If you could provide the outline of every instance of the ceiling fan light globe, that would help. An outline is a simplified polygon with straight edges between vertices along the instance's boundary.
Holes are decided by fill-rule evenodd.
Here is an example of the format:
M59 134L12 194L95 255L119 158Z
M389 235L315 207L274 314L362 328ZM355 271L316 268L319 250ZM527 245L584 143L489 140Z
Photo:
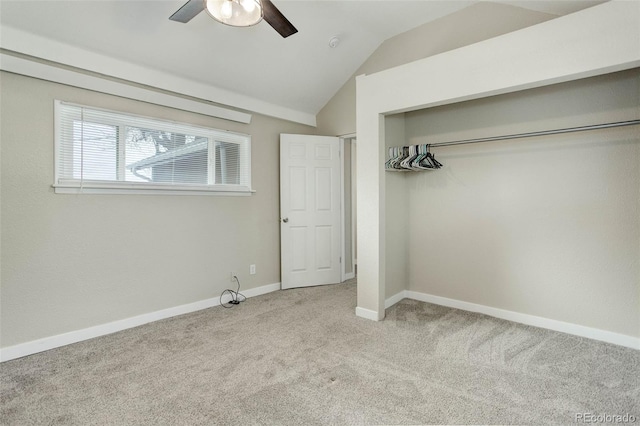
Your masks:
M214 19L224 24L239 27L246 27L255 25L261 21L263 17L263 11L259 0L203 0L206 12Z
M223 19L227 19L231 18L233 14L233 10L232 3L231 1L224 1L221 7L220 12L221 15Z
M244 9L247 13L252 13L255 9L257 6L257 4L255 0L240 0L240 3Z

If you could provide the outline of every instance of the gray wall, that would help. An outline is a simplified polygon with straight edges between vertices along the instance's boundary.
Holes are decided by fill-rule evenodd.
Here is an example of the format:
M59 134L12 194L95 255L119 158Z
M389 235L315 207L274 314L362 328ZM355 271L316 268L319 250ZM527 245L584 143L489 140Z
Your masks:
M439 171L406 174L405 184L408 192L408 289L419 292L596 328L636 337L640 336L640 126L432 149L445 167ZM404 114L406 139L409 144L429 143L628 120L640 119L640 69L628 71L469 102Z
M1 346L5 347L217 296L232 285L228 276L232 270L238 273L244 289L280 282L279 235L279 133L315 134L313 128L254 114L250 126L6 73L0 76L1 104L1 273ZM125 195L66 195L53 193L53 99L58 99L110 109L251 134L252 138L252 182L256 193L249 197ZM257 265L257 275L248 275L250 263Z
M343 86L317 115L318 133L329 135L344 135L356 132L356 92L355 75L370 74L494 37L546 21L556 16L532 11L508 5L487 2L473 5L460 11L423 25L385 41L365 62Z

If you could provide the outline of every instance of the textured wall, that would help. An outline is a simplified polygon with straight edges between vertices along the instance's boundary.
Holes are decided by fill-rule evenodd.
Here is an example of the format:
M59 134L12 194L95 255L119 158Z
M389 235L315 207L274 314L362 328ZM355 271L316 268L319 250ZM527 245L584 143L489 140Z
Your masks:
M640 126L433 149L445 168L435 172L409 174L405 182L409 192L409 290L435 295L606 330L636 337L640 336ZM640 69L628 71L490 98L405 114L407 142L413 144L482 137L635 119L640 119Z
M231 270L238 272L244 289L280 282L279 230L279 133L315 133L312 128L254 114L251 125L245 125L6 73L1 73L1 219L1 346L5 347L217 296L231 285L229 278ZM53 99L60 99L99 107L252 134L252 187L258 192L249 197L130 195L68 195L53 193ZM257 264L257 275L248 275L249 264Z

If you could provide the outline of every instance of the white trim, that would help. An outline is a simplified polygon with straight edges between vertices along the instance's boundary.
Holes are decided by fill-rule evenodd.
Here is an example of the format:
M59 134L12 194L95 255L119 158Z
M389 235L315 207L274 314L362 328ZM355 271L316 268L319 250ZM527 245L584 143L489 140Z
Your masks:
M561 321L515 312L483 305L433 295L414 291L404 290L385 300L385 308L387 309L405 298L458 309L471 312L475 312L518 323L565 333L635 349L640 350L640 338L630 336L608 331Z
M9 72L94 91L173 108L246 124L250 124L252 116L246 113L162 93L151 90L101 78L66 69L60 68L46 64L22 58L0 53L0 69Z
M356 266L355 261L354 245L356 240L355 223L355 216L353 213L353 207L355 200L354 195L355 180L353 174L354 167L353 154L353 150L355 143L355 133L349 135L339 136L341 161L341 211L342 253L341 251L342 258L341 273L343 282L347 280L355 278L355 270ZM347 236L345 224L346 216L345 201L345 169L346 165L345 156L345 143L346 139L353 139L350 143L350 148L351 152L350 159L351 186L350 190L351 194L351 230L349 238L351 238L352 268L352 272L346 273L346 240Z
M55 100L54 105L55 131L54 144L55 148L54 183L55 193L72 194L88 193L95 194L130 194L181 195L185 193L191 195L250 195L254 192L251 188L251 135L160 119L101 108ZM198 151L208 150L209 184L197 184L146 182L87 180L80 178L73 178L73 159L69 158L63 162L59 152L76 144L72 139L74 135L72 120L88 121L118 128L120 141L126 139L124 128L130 127L141 127L186 134L206 138L207 142L190 143L172 151L154 155L127 166L126 168L150 166L170 162L174 157ZM213 150L216 142L232 143L238 146L241 170L247 171L240 174L241 184L214 184L212 171L215 157ZM122 147L118 144L117 151L122 160L118 168L118 177L124 179L125 165Z
M54 62L116 78L203 100L205 102L213 102L229 106L315 127L316 123L315 114L295 110L267 102L251 97L158 70L138 65L64 43L4 25L2 29L2 38L0 38L0 47L7 50ZM82 73L74 73L80 77Z
M158 183L122 182L112 181L100 181L88 180L82 181L78 179L59 179L59 183L52 184L56 193L69 193L78 194L83 193L132 194L173 194L202 195L250 195L256 191L241 185L177 185Z
M351 175L351 236L352 269L355 277L357 269L357 256L356 258L357 250L357 169L356 165L357 153L357 139L355 133L349 138L352 138L351 143L351 163L350 167Z
M339 135L339 137L345 139L349 139L356 138L356 134L355 132L353 133L346 134L342 135Z
M390 297L385 300L385 309L387 309L404 299L407 298L407 290L403 290L398 293Z
M344 186L345 178L345 162L344 139L339 137L339 147L340 169L340 215L341 237L341 254L340 256L341 282L346 281L346 270L345 266L346 262L346 246L345 241L346 237L345 216L345 190Z
M262 286L246 290L239 291L248 298L254 297L273 292L277 291L281 289L281 283L279 282Z
M242 197L249 196L256 192L255 190L245 191L198 190L189 189L187 190L152 189L103 187L89 187L88 185L78 186L68 186L52 185L56 194L95 194L118 195L184 195L191 196L195 195L218 196L238 196Z
M384 318L379 318L379 314L378 312L363 308L357 306L355 312L356 316L366 319L375 321L379 321L383 319Z
M220 296L212 298L148 313L91 327L44 338L0 349L0 362L8 361L14 359L48 350L128 329L156 321L213 307L220 305ZM248 298L253 297L280 290L280 283L275 283L240 291Z

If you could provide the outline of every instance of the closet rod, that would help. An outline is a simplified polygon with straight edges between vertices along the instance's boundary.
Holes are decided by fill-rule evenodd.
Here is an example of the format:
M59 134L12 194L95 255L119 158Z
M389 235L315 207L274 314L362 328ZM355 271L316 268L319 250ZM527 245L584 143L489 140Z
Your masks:
M434 147L458 145L502 140L524 138L537 136L557 134L574 132L619 127L634 125L640 124L640 120L631 120L629 121L616 122L608 123L576 127L524 133L490 137L471 139L452 141L430 144L430 147Z

